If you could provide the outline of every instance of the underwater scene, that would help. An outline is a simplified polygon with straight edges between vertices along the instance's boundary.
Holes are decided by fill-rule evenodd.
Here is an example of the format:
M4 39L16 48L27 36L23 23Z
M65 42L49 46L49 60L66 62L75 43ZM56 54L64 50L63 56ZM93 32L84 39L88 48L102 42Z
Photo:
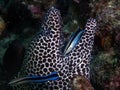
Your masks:
M0 0L0 90L120 90L120 0Z

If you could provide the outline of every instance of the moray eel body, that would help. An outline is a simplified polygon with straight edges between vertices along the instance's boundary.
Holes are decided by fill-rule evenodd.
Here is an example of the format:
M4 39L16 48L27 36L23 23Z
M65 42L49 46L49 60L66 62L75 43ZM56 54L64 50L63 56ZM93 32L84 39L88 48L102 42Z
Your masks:
M41 26L42 31L37 34L30 44L25 55L23 65L21 69L16 78L20 78L28 76L46 76L52 73L53 72L57 72L59 79L50 81L49 79L47 82L41 83L33 83L29 84L17 85L15 90L20 89L18 90L23 90L27 88L27 90L57 90L55 89L64 90L71 90L72 86L71 85L74 75L82 75L87 78L89 79L89 73L90 69L89 65L91 57L91 53L93 45L95 32L96 30L96 20L92 18L88 19L87 23L86 24L84 33L81 37L81 38L75 47L70 51L69 55L66 55L64 56L61 51L61 47L63 43L62 36L62 23L61 16L59 10L54 7L51 7L48 11L43 21L42 28Z

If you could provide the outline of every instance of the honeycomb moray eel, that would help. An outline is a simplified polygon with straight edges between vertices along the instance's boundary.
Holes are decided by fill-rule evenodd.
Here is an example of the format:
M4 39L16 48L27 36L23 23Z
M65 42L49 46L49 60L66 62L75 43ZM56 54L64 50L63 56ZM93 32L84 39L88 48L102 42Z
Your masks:
M90 70L89 64L90 66L91 53L94 41L94 39L96 28L96 20L93 18L88 19L84 31L85 29L83 36L82 34L81 38L75 47L70 51L68 55L63 55L61 51L61 44L63 43L62 36L62 24L61 15L59 11L59 10L54 7L51 7L46 14L45 18L43 19L42 28L41 26L42 31L38 33L32 41L28 48L24 58L23 66L22 67L16 78L20 78L28 76L46 76L52 73L53 72L57 72L57 73L59 77L57 80L50 80L43 83L32 83L20 85L13 86L14 89L15 87L15 90L53 90L57 89L62 90L71 90L72 88L71 83L73 79L74 75L82 75L87 78L89 79L90 73L89 74Z

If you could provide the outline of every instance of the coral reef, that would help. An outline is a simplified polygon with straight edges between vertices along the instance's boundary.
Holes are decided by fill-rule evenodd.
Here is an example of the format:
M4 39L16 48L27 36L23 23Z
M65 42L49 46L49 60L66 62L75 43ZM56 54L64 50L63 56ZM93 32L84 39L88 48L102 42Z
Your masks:
M6 25L5 22L1 16L0 19L0 36L2 34L5 29Z
M108 51L102 52L100 52L96 57L95 55L95 59L91 62L91 70L92 68L91 73L91 77L93 84L94 82L93 86L94 84L99 85L95 88L101 87L99 88L106 90L108 89L105 88L108 87L106 88L110 87L109 88L108 90L116 90L117 89L110 89L111 83L110 85L111 79L112 78L114 77L114 81L120 83L118 82L120 81L115 81L116 80L115 78L119 76L120 76L120 74L118 72L119 72L119 68L120 68L118 63L119 61L119 57L118 59L116 53L113 49L113 48ZM118 86L116 87L115 85L114 88L118 88ZM117 71L117 75L116 74Z
M89 80L82 76L75 76L73 79L72 85L74 85L72 87L74 88L71 90L94 90L94 89L89 81Z
M98 32L96 34L95 47L94 52L96 53L94 57L94 59L91 63L91 68L93 69L91 73L91 78L94 86L96 86L102 89L103 90L118 90L120 89L119 84L119 80L114 79L117 77L116 74L116 72L119 72L119 70L118 68L120 67L119 64L120 57L119 51L120 53L119 42L120 38L119 36L120 30L119 25L120 27L120 21L119 17L120 13L120 9L119 7L120 1L116 0L95 0L90 3L90 4L92 8L92 12L94 12L96 13L96 17L98 21L99 26L98 28ZM115 84L116 82L117 84L117 85ZM117 75L120 76L119 74ZM96 85L94 85L95 84L96 82ZM113 83L114 81L114 85ZM112 80L113 79L115 80Z

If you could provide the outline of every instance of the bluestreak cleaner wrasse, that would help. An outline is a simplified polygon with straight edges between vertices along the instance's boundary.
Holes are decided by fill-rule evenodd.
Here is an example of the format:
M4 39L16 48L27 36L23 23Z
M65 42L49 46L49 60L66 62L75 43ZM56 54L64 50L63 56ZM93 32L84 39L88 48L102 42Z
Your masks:
M78 30L72 34L72 35L69 40L69 41L66 46L64 51L64 55L68 54L78 43L81 37L84 32L84 30L80 30L80 28L78 28Z
M59 77L57 73L58 72L52 72L52 73L46 76L31 76L23 77L15 79L10 82L9 81L9 85L13 85L13 86L27 83L41 83L53 80L55 80L59 79Z
M17 78L19 78L29 76L46 76L52 73L53 72L57 72L59 77L59 79L55 80L50 80L41 84L42 83L31 83L30 85L26 85L22 86L18 85L14 87L13 88L21 90L26 90L27 87L27 90L59 90L70 90L72 89L72 85L71 84L75 75L81 75L89 79L90 73L90 68L91 52L93 47L94 39L97 23L95 19L93 18L89 18L84 29L83 28L84 32L81 37L77 44L74 44L75 46L69 53L68 55L63 55L62 51L61 50L61 43L64 43L62 39L62 30L63 32L62 20L61 15L59 10L54 7L51 7L46 14L43 20L41 28L43 30L36 35L35 36L28 47L28 48L25 55L23 64L21 69L16 77ZM77 40L78 39L77 36L73 36L75 37L74 39L76 40L72 40L73 42ZM77 34L75 34L79 36L81 35Z

